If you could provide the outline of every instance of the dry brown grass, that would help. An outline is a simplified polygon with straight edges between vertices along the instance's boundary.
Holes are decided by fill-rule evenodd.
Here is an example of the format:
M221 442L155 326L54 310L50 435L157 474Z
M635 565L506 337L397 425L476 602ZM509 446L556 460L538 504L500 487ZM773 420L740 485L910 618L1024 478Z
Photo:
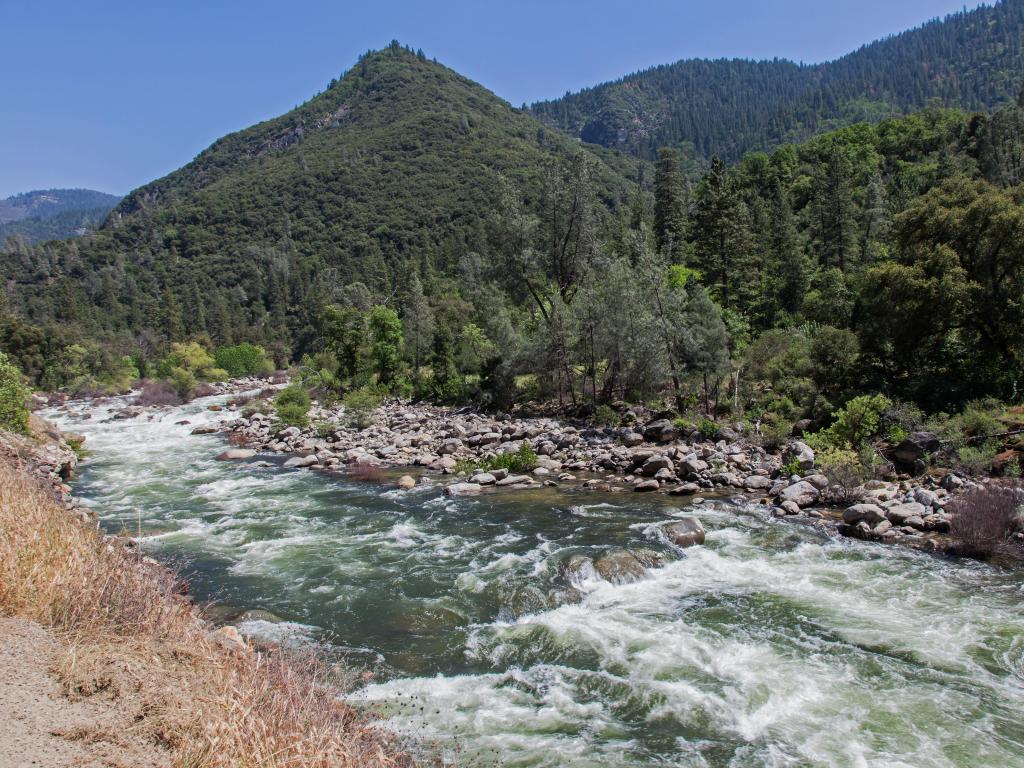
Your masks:
M413 761L386 732L339 701L328 667L267 650L254 650L212 630L180 595L181 585L171 573L135 552L105 541L96 529L74 519L28 477L0 458L0 613L30 618L54 631L68 649L56 673L70 696L107 695L126 713L119 728L72 734L75 738L111 741L135 737L166 749L177 768L342 768L412 766Z
M1024 489L1016 486L988 484L981 487L971 489L959 496L949 508L952 515L950 534L957 541L952 550L959 554L983 559L995 556L1024 557L1024 546L1018 537L1024 528Z

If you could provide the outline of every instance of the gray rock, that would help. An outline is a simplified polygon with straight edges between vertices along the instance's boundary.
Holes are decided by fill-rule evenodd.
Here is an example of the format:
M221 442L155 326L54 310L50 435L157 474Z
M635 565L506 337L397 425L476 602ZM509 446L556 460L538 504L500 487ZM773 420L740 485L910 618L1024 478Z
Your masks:
M931 453L941 448L941 443L935 434L924 431L919 431L911 434L892 450L892 457L898 462L905 465L912 465L927 453Z
M658 419L647 424L644 430L644 437L648 440L656 442L667 442L672 440L675 436L675 428L669 420L665 419Z
M492 474L487 472L483 472L475 475L472 480L480 486L493 485L497 482L497 478Z
M786 500L781 503L780 508L786 515L800 515L800 508L793 500Z
M783 455L783 463L788 464L795 461L801 471L807 471L813 468L815 460L815 453L807 444L801 441L796 440L789 443L786 448Z
M411 489L415 487L416 483L414 478L408 475L405 475L398 479L397 487L401 489Z
M770 488L772 484L770 478L760 475L749 475L743 482L744 487L750 490L766 490Z
M917 488L913 493L913 500L927 508L933 508L939 506L938 496L933 491L923 488Z
M309 456L299 456L293 457L284 462L283 467L288 468L303 468L313 466L319 462L314 454Z
M667 469L671 470L673 466L671 459L662 455L653 455L645 461L639 472L646 476L652 476L662 469Z
M634 485L634 491L639 492L647 492L658 491L660 488L660 484L657 480L651 479L638 482Z
M531 477L524 475L509 475L495 482L497 486L502 487L518 485L529 485L534 483Z
M856 504L846 509L843 514L843 521L849 525L855 525L860 522L865 521L874 526L882 522L887 520L885 513L879 506L872 504Z
M697 517L685 517L667 525L662 529L671 543L682 548L703 544L705 540L705 530Z
M670 495L691 495L699 492L700 488L698 484L691 482L681 484L673 488L669 492Z
M780 497L783 502L787 501L791 501L799 507L803 507L810 506L818 501L820 494L819 489L807 481L799 481L787 487L780 493Z
M481 493L482 487L476 483L455 483L445 487L444 492L446 496L456 497L477 495Z
M921 521L923 526L923 518L928 512L924 506L916 502L911 502L895 505L887 509L885 513L888 520L898 527L906 525L909 518L916 518Z

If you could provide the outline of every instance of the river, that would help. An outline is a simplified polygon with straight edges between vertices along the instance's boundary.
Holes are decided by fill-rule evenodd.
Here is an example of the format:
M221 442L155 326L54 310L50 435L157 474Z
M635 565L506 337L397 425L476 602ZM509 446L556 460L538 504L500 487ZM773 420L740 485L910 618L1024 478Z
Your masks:
M84 422L60 410L44 413L66 429L86 435L89 454L72 486L110 531L141 529L145 548L154 556L182 564L195 598L270 612L284 621L253 618L240 627L252 635L291 642L326 642L374 677L352 694L353 702L381 709L394 729L438 744L461 764L523 766L1024 766L1024 582L1020 573L889 546L830 537L818 529L773 519L765 508L725 498L688 508L668 496L537 489L449 500L437 486L403 490L278 466L256 467L253 462L216 462L222 438L189 435L194 427L221 417L205 409L214 397L147 417L105 421L124 402L94 409ZM581 599L568 600L559 564L572 553L594 555L614 546L660 550L669 561L637 583L617 585L590 579L574 585ZM708 532L706 545L675 553L659 530L675 516L698 515Z

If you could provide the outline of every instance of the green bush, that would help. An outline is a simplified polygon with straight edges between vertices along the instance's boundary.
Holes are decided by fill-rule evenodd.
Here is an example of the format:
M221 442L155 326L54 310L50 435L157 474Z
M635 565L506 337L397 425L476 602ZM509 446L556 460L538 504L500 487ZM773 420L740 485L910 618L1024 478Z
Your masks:
M282 422L289 425L303 427L308 426L308 414L311 404L311 398L304 388L296 384L292 384L280 391L274 402L278 419Z
M831 448L818 453L815 459L816 465L820 472L828 478L835 502L850 503L857 500L863 485L870 477L871 471L864 463L861 456L855 451L841 448Z
M365 386L348 392L342 399L342 403L345 409L349 426L359 429L365 429L371 425L373 413L380 405L383 400L383 395L379 389L371 386Z
M456 473L462 473L469 474L477 468L489 472L503 468L513 474L530 473L538 466L538 457L530 444L524 441L516 452L501 453L477 462L466 460L459 461L455 468Z
M718 427L715 422L707 418L702 418L698 423L697 428L701 435L706 439L714 439L714 438L718 431Z
M958 451L958 459L961 467L967 474L980 475L991 471L993 462L998 452L998 446L994 443L987 443L979 446L965 446Z
M191 371L180 367L172 367L168 373L168 377L172 386L180 399L187 402L191 397L197 383L196 379Z
M4 353L0 352L0 427L15 433L24 434L29 434L29 413L27 407L28 392L22 381L21 372L8 358Z
M872 438L878 434L882 414L892 405L891 400L881 395L863 395L852 399L841 409L833 414L834 422L829 428L808 437L808 442L814 450L849 449L859 450Z
M213 355L217 368L224 370L230 378L235 378L245 376L257 376L269 374L274 371L274 366L262 347L248 343L244 343L236 345L218 348Z
M603 404L597 406L591 419L592 424L603 426L615 426L620 423L620 419L618 413L608 405Z

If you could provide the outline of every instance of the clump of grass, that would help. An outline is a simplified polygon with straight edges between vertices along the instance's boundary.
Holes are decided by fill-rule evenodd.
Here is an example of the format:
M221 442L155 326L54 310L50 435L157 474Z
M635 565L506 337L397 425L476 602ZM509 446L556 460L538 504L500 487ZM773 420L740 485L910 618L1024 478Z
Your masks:
M0 613L28 618L52 630L68 649L57 671L69 694L87 696L101 690L122 704L125 722L100 726L111 732L89 736L114 741L129 732L168 751L171 765L192 768L328 768L393 768L413 765L413 761L387 733L340 701L328 667L311 660L297 660L282 651L255 650L213 631L181 596L182 586L172 573L133 550L105 541L94 528L76 520L27 476L0 461Z

